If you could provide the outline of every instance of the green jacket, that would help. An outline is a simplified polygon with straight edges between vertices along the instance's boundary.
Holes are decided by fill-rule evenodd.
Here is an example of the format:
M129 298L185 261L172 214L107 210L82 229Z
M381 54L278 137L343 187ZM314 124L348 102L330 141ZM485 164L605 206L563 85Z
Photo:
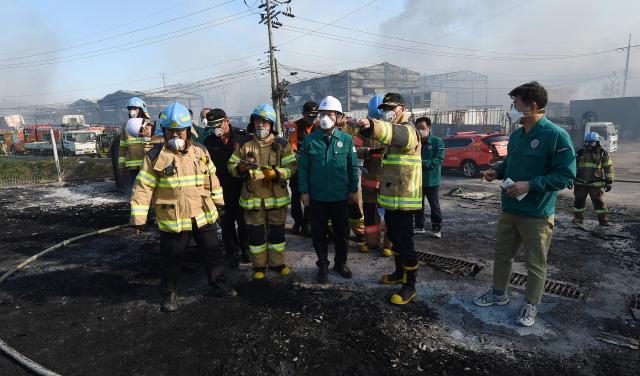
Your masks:
M443 140L431 134L422 146L421 153L423 176L422 185L424 187L435 187L440 186L441 176L441 165L444 158L445 152Z
M544 116L528 133L524 133L524 127L517 130L509 137L508 154L503 163L496 167L498 178L503 179L509 178L515 182L522 181L529 181L531 191L520 201L510 197L503 191L501 197L502 207L505 212L515 215L531 217L547 217L554 214L557 192L567 187L572 183L576 176L575 153L571 140L567 132L550 121Z
M346 200L349 193L355 193L358 189L358 163L356 151L351 136L336 128L328 140L322 130L318 129L305 137L303 145L299 150L298 171L298 181L300 194L308 193L311 200L326 202L334 202Z

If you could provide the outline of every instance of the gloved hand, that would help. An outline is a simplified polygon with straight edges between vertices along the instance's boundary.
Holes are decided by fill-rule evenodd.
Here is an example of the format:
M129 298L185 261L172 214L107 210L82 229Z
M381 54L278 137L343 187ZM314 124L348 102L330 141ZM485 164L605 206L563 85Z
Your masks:
M249 170L255 166L245 162L241 162L237 167L237 170L239 174L243 174L247 172Z
M378 148L370 148L367 150L366 157L368 158L372 158L381 156L384 151L384 147L380 147Z
M605 192L607 192L611 191L612 187L613 186L609 183L606 183L604 187Z
M263 182L263 186L267 187L265 188L269 188L273 185L271 184L278 179L279 175L275 169L266 167L264 167L261 169L264 175Z
M216 204L215 206L216 208L217 214L218 212L218 217L221 218L224 216L225 212L225 206L220 204Z

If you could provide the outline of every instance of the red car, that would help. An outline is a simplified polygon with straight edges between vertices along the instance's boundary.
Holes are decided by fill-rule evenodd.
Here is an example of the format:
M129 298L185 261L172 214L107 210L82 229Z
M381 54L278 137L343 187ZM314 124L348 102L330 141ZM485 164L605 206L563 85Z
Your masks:
M470 177L477 176L480 170L488 168L489 164L494 163L506 157L507 153L508 137L507 135L499 133L490 134L474 132L458 132L453 136L444 138L445 154L444 160L442 164L442 168L458 169L462 171L465 176Z

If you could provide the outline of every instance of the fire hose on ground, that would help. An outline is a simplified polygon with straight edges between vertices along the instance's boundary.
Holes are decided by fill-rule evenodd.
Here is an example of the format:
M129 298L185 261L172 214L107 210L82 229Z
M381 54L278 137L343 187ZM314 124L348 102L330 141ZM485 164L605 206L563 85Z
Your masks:
M0 285L18 271L24 268L39 258L57 249L65 247L74 242L93 236L113 231L122 228L130 226L129 224L124 224L98 230L71 238L58 243L28 258L16 266L5 273L0 278ZM60 376L59 374L49 370L28 358L9 346L9 345L0 338L0 351L4 353L11 358L35 374L45 376Z

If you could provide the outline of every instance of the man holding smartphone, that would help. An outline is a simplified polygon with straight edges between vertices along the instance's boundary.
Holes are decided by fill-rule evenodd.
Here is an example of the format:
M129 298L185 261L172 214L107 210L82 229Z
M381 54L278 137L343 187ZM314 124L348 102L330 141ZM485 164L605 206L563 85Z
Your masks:
M493 169L482 171L483 177L488 183L495 179L502 179L510 184L503 184L501 199L503 211L498 220L497 227L492 289L483 295L473 300L477 306L505 305L510 301L507 293L514 257L523 244L527 273L525 298L515 322L523 326L530 326L534 324L537 311L536 306L541 300L547 273L547 257L554 226L554 216L557 192L569 186L575 178L576 173L574 148L567 132L550 121L544 115L544 109L549 98L544 87L534 81L517 87L508 94L514 101L510 116L512 123L520 122L522 127L513 132L509 139L508 154L504 162Z

